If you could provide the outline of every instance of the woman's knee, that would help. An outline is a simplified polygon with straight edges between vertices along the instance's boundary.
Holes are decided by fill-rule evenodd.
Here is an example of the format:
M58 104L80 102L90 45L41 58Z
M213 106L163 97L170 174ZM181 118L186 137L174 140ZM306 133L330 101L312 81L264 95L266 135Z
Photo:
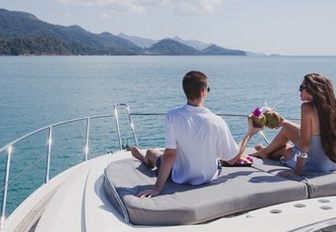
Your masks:
M281 131L286 131L290 130L293 126L292 123L291 123L288 121L284 121L282 124Z

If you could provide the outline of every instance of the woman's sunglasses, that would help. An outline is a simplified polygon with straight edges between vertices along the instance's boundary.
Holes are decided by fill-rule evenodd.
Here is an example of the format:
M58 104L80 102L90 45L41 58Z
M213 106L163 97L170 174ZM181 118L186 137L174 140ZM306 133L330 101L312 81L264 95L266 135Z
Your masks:
M308 87L304 85L301 84L299 87L299 91L302 92L304 90L308 90Z

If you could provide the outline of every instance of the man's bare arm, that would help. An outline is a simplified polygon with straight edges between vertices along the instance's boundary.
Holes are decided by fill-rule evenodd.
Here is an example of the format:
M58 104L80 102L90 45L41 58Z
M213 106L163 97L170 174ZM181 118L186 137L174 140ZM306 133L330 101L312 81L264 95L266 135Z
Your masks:
M252 120L249 116L248 118L248 130L242 141L239 143L238 148L239 146L239 150L238 152L234 158L228 161L227 162L232 165L236 163L238 160L242 158L243 157L241 157L245 150L248 144L248 143L252 136L262 130L262 128L259 128L253 127L252 122Z
M158 195L162 190L168 178L176 157L176 149L165 149L164 153L162 157L162 160L158 176L155 184L153 189L144 190L144 191L138 193L137 196L140 197L150 197Z

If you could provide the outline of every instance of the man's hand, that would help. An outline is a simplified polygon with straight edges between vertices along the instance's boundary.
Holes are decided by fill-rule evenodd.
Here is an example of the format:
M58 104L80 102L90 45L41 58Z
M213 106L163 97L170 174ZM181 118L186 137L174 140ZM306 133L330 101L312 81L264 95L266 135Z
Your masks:
M253 160L250 156L244 154L240 156L237 162L241 164L250 164L254 161Z
M142 198L150 198L154 196L159 195L160 192L154 189L149 189L142 191L136 194L137 197Z
M248 130L242 141L241 141L239 145L239 149L237 155L232 159L226 162L230 163L228 164L233 164L239 161L240 157L244 152L251 137L255 134L261 131L262 129L263 128L258 128L254 127L252 123L252 119L251 116L248 116ZM245 162L244 160L243 163ZM248 161L247 163L249 163Z
M251 164L253 163L253 158L247 155L242 154L244 155L239 155L232 159L228 161L225 161L221 159L220 158L219 163L223 166L227 166L238 164L242 165Z
M161 164L159 169L159 173L154 187L153 189L148 189L140 192L135 195L139 197L144 198L142 197L150 198L160 194L168 178L176 157L176 149L170 149L166 148L163 155L162 156Z
M254 127L252 123L252 119L250 115L248 118L248 129L247 134L251 136L252 136L257 133L261 131L262 131L263 128L258 128Z

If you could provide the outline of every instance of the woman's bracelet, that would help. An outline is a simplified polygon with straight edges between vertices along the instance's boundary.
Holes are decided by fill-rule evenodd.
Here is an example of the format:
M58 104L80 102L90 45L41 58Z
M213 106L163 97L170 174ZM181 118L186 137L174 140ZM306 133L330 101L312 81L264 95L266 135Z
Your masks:
M308 158L308 154L305 152L298 151L298 153L297 157L304 158L302 159L307 159Z

